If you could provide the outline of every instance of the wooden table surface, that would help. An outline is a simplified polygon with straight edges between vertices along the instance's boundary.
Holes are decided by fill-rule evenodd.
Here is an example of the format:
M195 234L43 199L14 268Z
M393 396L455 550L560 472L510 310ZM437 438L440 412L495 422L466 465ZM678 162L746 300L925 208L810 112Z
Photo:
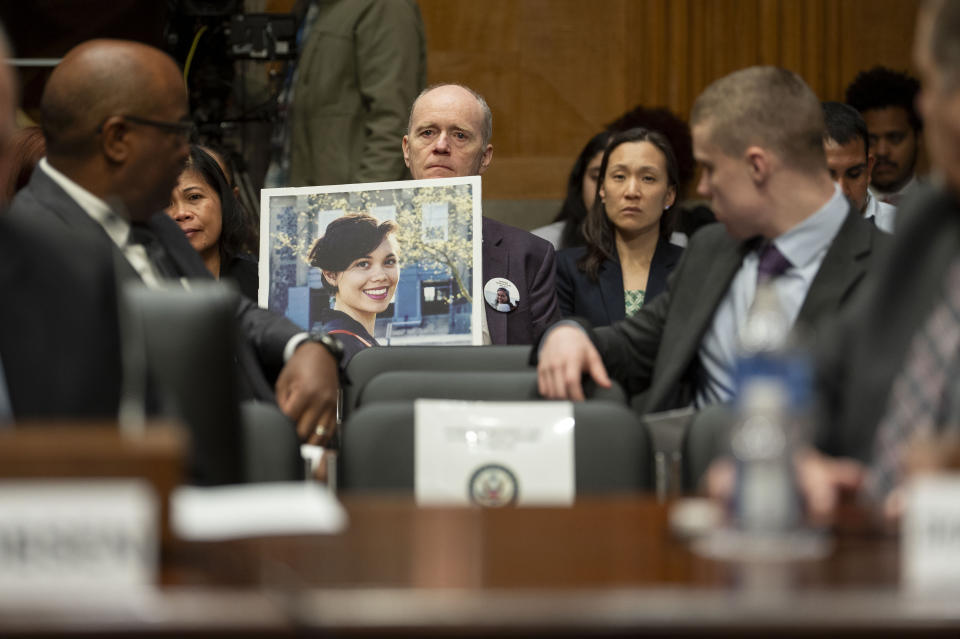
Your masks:
M834 551L823 560L752 565L717 562L698 557L668 530L667 509L648 498L625 497L581 500L574 508L539 508L503 510L416 508L410 499L348 499L349 529L340 535L257 539L211 544L176 544L165 554L162 587L132 603L129 597L115 597L115 608L103 604L101 617L87 615L92 634L143 634L257 636L329 633L356 636L400 636L583 635L624 636L647 633L681 635L899 635L905 632L960 636L960 600L955 593L913 594L899 585L899 546L897 538L868 528L852 516L835 538ZM38 607L31 616L0 598L0 632L53 633L78 629L51 611L40 621Z

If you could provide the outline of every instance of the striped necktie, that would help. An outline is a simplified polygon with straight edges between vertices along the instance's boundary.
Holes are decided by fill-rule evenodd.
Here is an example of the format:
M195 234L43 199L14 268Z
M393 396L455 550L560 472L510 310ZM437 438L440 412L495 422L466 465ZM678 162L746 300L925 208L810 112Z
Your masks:
M878 500L882 499L903 480L905 454L911 439L920 434L934 434L959 416L944 413L951 405L948 396L950 390L949 385L957 368L957 357L960 346L960 258L953 263L948 271L943 298L914 337L910 345L903 368L894 380L886 413L879 423L874 443L874 458L867 480L867 490Z
M768 242L762 249L759 254L758 273L758 284L775 278L783 274L792 265L789 261L779 250L773 242Z

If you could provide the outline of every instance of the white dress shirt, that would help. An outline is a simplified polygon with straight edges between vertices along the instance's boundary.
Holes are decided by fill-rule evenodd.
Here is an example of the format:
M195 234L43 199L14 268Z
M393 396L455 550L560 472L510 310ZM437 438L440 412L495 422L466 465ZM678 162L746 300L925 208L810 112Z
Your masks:
M738 356L739 332L747 317L756 292L759 259L757 251L751 251L745 257L715 313L712 322L697 351L705 374L695 395L695 406L699 408L710 404L728 401L734 396L735 367ZM841 228L849 210L849 204L838 185L834 194L824 206L799 224L773 240L777 248L792 264L784 273L772 281L783 309L791 325L795 323L808 291L833 240Z
M893 233L896 213L897 208L891 205L881 201L868 191L867 196L867 202L863 214L865 219L873 221L877 228L888 233Z
M911 178L900 190L888 192L882 191L871 185L868 188L869 192L877 199L885 203L889 200L893 200L898 203L893 206L898 206L902 203L919 188L920 184L915 173Z
M39 161L39 168L64 190L90 217L100 225L113 242L121 251L148 287L156 289L163 287L163 279L157 272L149 258L143 245L129 243L130 229L129 221L115 212L106 202L91 193L51 166L45 157Z

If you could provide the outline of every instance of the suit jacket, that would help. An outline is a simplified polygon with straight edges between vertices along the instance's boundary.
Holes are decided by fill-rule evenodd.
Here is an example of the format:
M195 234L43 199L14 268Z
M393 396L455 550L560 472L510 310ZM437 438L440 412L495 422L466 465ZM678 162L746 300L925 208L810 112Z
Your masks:
M560 312L564 317L577 316L585 318L594 326L606 326L625 318L624 286L621 267L618 261L606 260L601 264L596 282L592 281L587 274L578 269L577 263L587 252L586 246L561 250L557 254L557 290ZM681 258L683 249L662 238L657 243L651 263L645 291L644 305L652 302L667 287L667 278Z
M913 337L923 326L943 295L944 278L951 264L960 254L960 200L954 195L924 187L899 209L897 232L878 266L854 304L841 315L840 320L825 337L818 352L818 388L824 413L816 438L817 445L827 454L853 457L867 463L872 460L876 427L886 412L889 395L894 379L902 369Z
M493 278L504 278L510 280L517 288L520 296L518 308L508 313L501 313L484 303L488 328L493 344L536 344L547 327L560 318L555 281L555 251L550 243L527 232L484 217L482 221L482 284Z
M731 237L721 224L706 226L693 236L679 264L672 275L667 290L632 318L591 332L591 336L600 351L608 371L632 394L647 392L636 404L644 412L655 412L688 406L692 403L702 373L698 353L701 342L745 255L754 245L754 241L739 241ZM866 274L877 248L889 238L851 209L829 249L808 291L799 313L797 323L816 331L820 320L833 315L849 300Z
M116 292L111 256L89 251L81 240L72 241L26 222L0 217L0 345L0 354L15 418L71 417L114 418L118 411L121 371Z
M94 220L57 184L41 168L33 172L29 183L14 199L8 214L13 218L32 219L50 229L59 228L77 237L83 238L106 255L112 255L117 275L121 281L139 280L139 276L98 223ZM301 331L297 326L288 320L258 307L251 300L241 297L238 303L237 314L240 332L245 338L237 353L245 389L245 395L268 400L273 398L272 385L284 363L283 351L288 340ZM181 277L208 279L213 277L205 267L202 260L186 239L176 223L161 211L151 217L148 224L155 234Z

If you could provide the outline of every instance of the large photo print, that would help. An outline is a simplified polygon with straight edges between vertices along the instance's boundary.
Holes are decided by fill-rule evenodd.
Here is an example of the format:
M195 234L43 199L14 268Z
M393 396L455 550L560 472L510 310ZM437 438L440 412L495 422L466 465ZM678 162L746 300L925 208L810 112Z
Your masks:
M480 264L480 177L473 177L314 187L263 189L261 197L260 279L259 304L286 316L306 330L321 330L335 334L343 342L348 355L373 345L478 344L482 342L479 314L483 304L477 270Z

